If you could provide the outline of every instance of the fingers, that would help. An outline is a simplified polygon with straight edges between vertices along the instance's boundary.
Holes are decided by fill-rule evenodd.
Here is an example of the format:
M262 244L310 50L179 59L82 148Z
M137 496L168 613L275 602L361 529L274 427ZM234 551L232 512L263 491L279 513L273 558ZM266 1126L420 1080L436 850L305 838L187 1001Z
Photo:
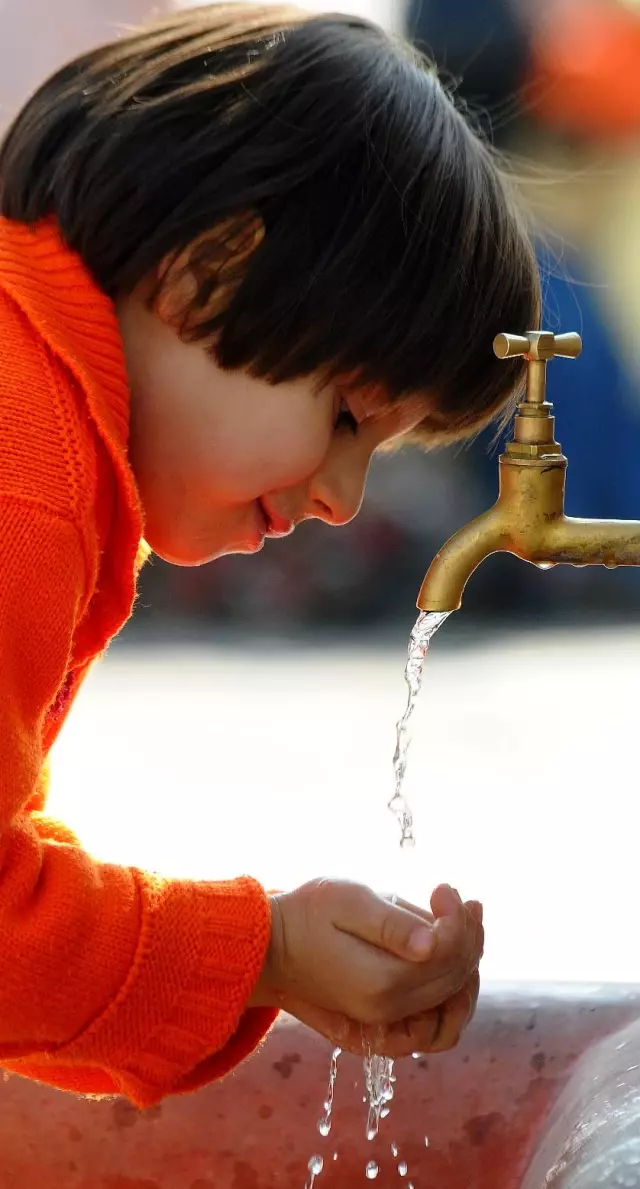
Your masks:
M469 909L473 916L479 926L483 926L483 905L478 901L470 900L465 902L465 906Z
M287 996L282 1003L283 1010L330 1041L333 1046L337 1046L346 1051L361 1055L363 1050L362 1026L340 1012L328 1010L308 1001L293 997Z
M473 1018L478 998L480 979L477 969L464 987L440 1006L404 1019L387 1027L381 1027L365 1030L365 1036L372 1050L382 1055L399 1059L416 1052L423 1054L444 1052L456 1047L464 1030Z
M482 923L482 906L477 901L471 901L465 906L458 893L447 885L441 885L434 892L431 898L431 904L436 920L434 928L437 940L435 959L438 965L443 969L456 967L464 973L458 987L463 984L480 961L483 952L484 934Z
M460 912L459 894L446 885L441 885L434 893L435 903L441 919L452 912L456 920L460 938L463 942L463 948L467 950L472 968L482 957L484 945L483 914L483 905L478 901L470 900L463 903L468 913L464 918ZM433 926L436 920L434 913L416 906L399 897L384 896L389 900L408 911L419 916ZM440 947L441 956L447 957L447 951L452 946L458 952L459 944L454 933L452 938L448 928ZM475 927L469 928L468 914L470 914Z
M479 952L478 963L484 954L484 943L485 937L483 923L483 907L481 903L477 901L468 901L464 904L473 917L476 927L477 932L476 939L476 945Z
M433 923L405 902L390 904L367 889L348 884L348 894L343 894L334 914L335 925L360 941L386 951L384 959L363 947L360 957L360 972L366 979L369 1001L365 1013L357 1016L366 1023L389 1024L437 1007L462 990L480 961L484 936L481 923L482 909L476 901L464 906L457 892L445 885L436 889L432 897ZM420 962L417 958L416 936L423 927L427 929L426 957ZM397 959L406 959L411 951L411 963L401 967Z
M385 894L383 898L390 903L394 904L408 911L433 925L436 919L433 912L415 905L396 895ZM483 906L479 901L470 900L463 902L479 927L483 926ZM443 910L439 915L446 915L446 909L449 904L448 894L451 890L448 885L442 885L436 890L438 906ZM442 897L443 890L445 895L444 903ZM458 892L453 895L458 896Z
M415 1015L444 1003L464 987L479 964L482 953L484 937L482 926L479 922L481 911L480 906L466 907L456 892L446 885L435 890L431 902L435 917L434 930L436 945L433 954L424 965L411 968L405 978L404 987L408 993L403 998L403 1015Z
M480 973L477 968L472 974L465 988L469 996L470 1002L470 1013L467 1022L468 1025L473 1019L476 1012L479 996L481 982L480 977Z
M462 1033L473 1017L477 1003L480 981L477 969L464 987L439 1007L403 1019L393 1024L367 1027L339 1012L329 1011L309 1002L289 997L283 1003L284 1010L346 1052L361 1056L367 1050L392 1059L401 1059L417 1052L424 1054L445 1052L457 1046Z
M470 901L465 905L456 891L447 885L441 885L434 892L431 899L432 914L399 898L380 897L366 887L344 884L344 893L334 914L334 924L341 931L384 950L402 959L417 962L425 961L432 957L435 949L434 922L442 922L436 931L438 956L444 966L454 954L468 953L469 972L480 959L483 941L482 920L482 905L476 901Z
M479 974L475 972L468 984L443 1004L440 1010L439 1028L428 1051L432 1053L445 1052L455 1047L458 1043L463 1032L473 1017L477 1000L479 981Z
M361 1024L340 1013L327 1011L305 1001L289 999L284 1006L288 1013L310 1028L327 1038L331 1044L362 1058L366 1052L374 1052L381 1056L397 1059L409 1056L414 1051L426 1052L435 1051L432 1047L437 1041L442 1029L442 1014L437 1008L418 1017L408 1019L389 1026L363 1028Z
M361 1042L349 1023L391 1030L388 1042L397 1054L431 1048L436 1042L446 1048L455 1042L478 995L470 994L468 984L480 960L483 944L482 909L475 901L465 906L456 892L443 885L432 894L432 913L403 903L390 903L367 888L344 881L317 880L277 899L283 926L277 933L277 912L273 912L272 941L280 957L268 961L269 989L276 989L278 1004L346 1049ZM454 999L453 1005L438 1013L436 1009ZM347 1034L339 1041L335 1029Z
M396 895L388 893L383 896L384 900L407 910L432 924L436 921L433 912L415 905ZM481 927L483 923L483 907L480 901L473 900L464 901L466 907ZM444 908L448 902L448 898L443 905L441 897L444 889L445 897L451 889L449 885L440 885L434 894L438 896L438 903ZM439 915L445 915L444 911ZM453 894L459 896L458 892Z
M382 898L388 902L404 909L419 917L431 925L433 925L435 918L432 912L419 906L417 906L396 895L386 895Z
M433 928L430 920L396 903L390 903L367 888L356 885L345 885L343 894L336 906L333 919L336 928L406 961L423 962L428 959L434 950L435 940Z

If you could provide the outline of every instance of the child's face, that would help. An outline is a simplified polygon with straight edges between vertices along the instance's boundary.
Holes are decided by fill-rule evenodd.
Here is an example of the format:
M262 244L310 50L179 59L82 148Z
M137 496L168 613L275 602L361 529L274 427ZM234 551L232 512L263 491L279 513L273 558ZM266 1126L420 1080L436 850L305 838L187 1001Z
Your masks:
M344 396L334 385L317 392L311 378L273 386L242 371L221 371L202 344L187 344L135 295L121 300L117 306L131 388L130 456L146 519L145 538L154 552L173 564L198 565L225 554L258 552L268 535L285 535L302 520L313 517L335 525L346 524L360 509L371 455L378 447L413 430L427 413L427 401L422 398L390 406L375 395Z

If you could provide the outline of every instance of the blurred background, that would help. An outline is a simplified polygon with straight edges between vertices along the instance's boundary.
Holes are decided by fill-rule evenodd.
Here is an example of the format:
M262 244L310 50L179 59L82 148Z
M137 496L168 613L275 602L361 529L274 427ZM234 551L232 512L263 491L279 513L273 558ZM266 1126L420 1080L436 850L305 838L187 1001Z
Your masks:
M424 901L424 880L451 879L489 904L493 926L487 956L490 972L501 977L640 977L640 962L610 927L608 898L599 896L594 871L616 880L618 917L637 903L637 810L628 772L636 727L640 571L559 568L544 573L506 556L485 562L468 585L464 608L437 638L430 681L419 709L409 783L423 845L413 862L378 857L396 839L386 813L394 723L402 706L402 662L419 584L432 556L451 533L490 504L497 494L498 446L487 433L470 445L428 454L410 450L374 461L362 515L340 533L311 523L252 558L229 558L190 573L154 561L144 570L138 611L104 666L93 675L57 748L53 807L69 818L94 851L168 872L210 875L246 869L280 886L326 867L405 888ZM536 219L548 328L581 331L585 350L577 362L556 361L549 368L549 396L556 406L558 436L569 459L567 511L576 516L640 518L640 0L372 0L308 3L305 7L351 11L370 16L428 50L522 176L522 195ZM0 0L0 125L57 64L164 6L129 0ZM521 706L546 726L534 740L523 726ZM187 805L186 821L176 820L176 789ZM271 814L280 805L280 828L274 833Z
M538 219L540 261L545 280L547 326L582 331L585 351L578 362L555 362L549 369L550 398L555 402L559 437L570 462L567 503L570 514L621 518L640 515L640 469L637 465L640 410L640 1L630 0L482 0L349 0L336 7L366 15L408 36L431 53L463 98L480 114L494 142L513 158L523 177L523 196ZM424 569L442 542L459 526L488 505L496 495L498 448L489 432L474 443L426 455L413 450L375 460L365 506L357 522L338 533L320 524L304 524L290 540L270 542L258 558L229 558L195 572L179 571L156 560L143 574L141 607L129 630L136 634L258 632L285 635L403 631ZM465 632L492 630L497 619L576 622L596 613L602 621L629 620L640 592L638 573L558 570L542 574L506 556L487 561L470 583L465 603ZM70 55L163 7L144 0L65 0L52 7L48 0L0 0L0 112L6 118L45 74ZM332 6L314 1L305 6L321 11Z

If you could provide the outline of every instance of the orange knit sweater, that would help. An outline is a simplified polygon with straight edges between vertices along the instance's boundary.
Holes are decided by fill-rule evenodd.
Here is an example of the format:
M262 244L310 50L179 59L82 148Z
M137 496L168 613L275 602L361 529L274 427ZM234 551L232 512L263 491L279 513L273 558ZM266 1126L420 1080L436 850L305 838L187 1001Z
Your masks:
M227 1071L257 1046L274 1020L274 1011L244 1009L264 961L270 930L269 902L262 888L248 877L229 882L166 881L139 870L94 861L65 827L45 816L43 772L48 752L88 667L131 614L143 525L137 492L127 458L129 396L119 330L113 306L92 281L80 258L64 247L54 222L46 221L34 230L0 219L0 1066L81 1094L123 1094L142 1107L166 1095L194 1089Z

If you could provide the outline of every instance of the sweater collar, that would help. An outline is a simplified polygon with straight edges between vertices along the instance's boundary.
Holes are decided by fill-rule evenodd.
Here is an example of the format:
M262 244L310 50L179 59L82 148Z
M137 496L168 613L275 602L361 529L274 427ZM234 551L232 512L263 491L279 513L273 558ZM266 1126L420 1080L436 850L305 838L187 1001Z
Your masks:
M127 456L129 429L130 394L121 335L113 302L99 289L79 255L65 245L55 219L47 218L32 227L0 217L0 271L3 289L10 295L54 353L65 363L83 389L90 413L107 448L131 510L138 517L141 536L142 527L139 497Z

